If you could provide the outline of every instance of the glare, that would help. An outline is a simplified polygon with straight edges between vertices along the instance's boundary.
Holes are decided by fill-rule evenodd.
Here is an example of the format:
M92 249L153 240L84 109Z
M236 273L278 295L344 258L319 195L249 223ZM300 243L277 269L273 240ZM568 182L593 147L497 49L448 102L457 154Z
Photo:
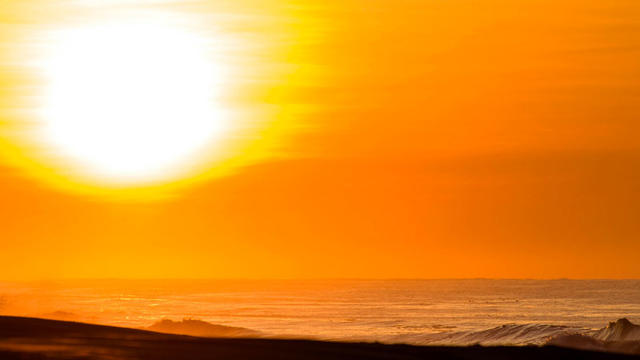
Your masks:
M168 177L191 161L212 142L221 136L225 129L225 114L218 101L225 75L224 67L212 60L211 40L182 28L159 24L113 23L96 26L85 26L56 32L52 42L51 51L44 63L46 82L41 116L43 137L60 156L81 172L112 181L129 182L151 181Z

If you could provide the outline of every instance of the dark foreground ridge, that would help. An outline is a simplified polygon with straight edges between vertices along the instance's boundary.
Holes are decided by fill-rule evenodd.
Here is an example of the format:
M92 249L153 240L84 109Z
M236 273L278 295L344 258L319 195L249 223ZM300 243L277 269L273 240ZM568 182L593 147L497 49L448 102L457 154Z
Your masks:
M437 347L381 344L377 343L346 343L300 340L204 338L156 333L149 331L34 318L0 316L0 359L98 359L102 360L127 359L267 359L303 359L307 360L322 359L488 359L494 360L507 359L636 359L640 358L625 355L575 350L551 346L539 347Z

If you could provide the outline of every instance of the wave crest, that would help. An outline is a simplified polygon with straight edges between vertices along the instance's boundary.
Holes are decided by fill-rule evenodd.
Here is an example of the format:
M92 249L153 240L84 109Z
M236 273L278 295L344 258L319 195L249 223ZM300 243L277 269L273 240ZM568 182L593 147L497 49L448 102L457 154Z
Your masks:
M475 345L545 345L566 347L577 349L616 352L632 354L640 354L640 325L633 324L626 317L610 323L606 327L596 330L564 326L533 324L508 324L485 330L473 331L446 332L434 334L415 334L390 336L384 339L385 342L398 343L406 343L418 345L452 345L456 346Z
M256 337L261 335L260 332L245 328L213 324L201 320L191 319L184 319L181 321L174 321L167 319L163 319L146 328L148 330L156 332L204 337Z

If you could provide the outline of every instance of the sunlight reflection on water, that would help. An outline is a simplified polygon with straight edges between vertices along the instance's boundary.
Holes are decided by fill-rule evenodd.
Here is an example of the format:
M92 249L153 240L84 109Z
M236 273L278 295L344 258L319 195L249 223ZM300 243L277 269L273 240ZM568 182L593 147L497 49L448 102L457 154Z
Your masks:
M375 338L381 336L475 330L485 329L509 323L522 324L549 324L575 327L598 328L618 318L625 317L640 323L640 280L555 280L549 281L527 280L449 280L401 281L221 281L212 280L192 281L167 281L73 281L42 284L2 283L0 289L4 301L0 310L2 314L23 315L135 327L145 327L162 318L174 319L193 318L217 324L244 327L274 335L286 334L329 338L352 337Z

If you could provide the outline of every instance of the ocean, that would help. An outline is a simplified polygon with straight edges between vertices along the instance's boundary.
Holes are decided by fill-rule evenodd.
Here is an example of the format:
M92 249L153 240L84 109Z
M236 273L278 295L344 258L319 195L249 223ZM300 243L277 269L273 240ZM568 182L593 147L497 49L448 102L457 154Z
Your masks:
M297 337L331 340L355 340L425 344L540 344L555 335L574 333L591 334L617 319L626 318L633 323L640 323L640 280L505 280L470 279L466 280L88 280L33 282L0 282L0 314L50 318L138 328L145 328L162 319L174 320L195 319L214 324L250 329L268 337Z

